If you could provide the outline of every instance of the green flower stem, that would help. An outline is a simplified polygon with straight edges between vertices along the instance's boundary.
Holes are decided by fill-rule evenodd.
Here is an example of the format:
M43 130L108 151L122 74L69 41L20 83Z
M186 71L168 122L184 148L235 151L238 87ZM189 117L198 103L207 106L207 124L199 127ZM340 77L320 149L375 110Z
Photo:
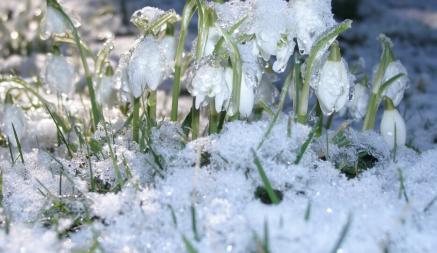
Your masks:
M147 113L149 121L150 123L151 121L152 125L156 125L157 107L157 92L156 90L154 91L150 91L148 95L147 104Z
M213 100L211 100L209 106L209 134L213 134L218 133L219 114L217 112L215 108L215 101Z
M80 55L81 60L84 70L88 91L90 97L93 120L93 126L95 130L100 121L101 115L99 107L97 102L93 85L92 75L89 69L85 53L86 53L84 48L82 45L80 37L78 31L69 16L65 12L60 4L55 0L47 0L47 5L52 7L58 11L62 15L69 25L71 27L73 36Z
M180 92L180 86L182 74L183 56L185 43L188 31L189 24L195 11L196 5L193 0L187 0L186 4L183 11L181 23L181 28L176 52L175 61L175 71L172 90L172 100L171 121L177 121L178 113L178 103Z
M278 107L269 125L267 130L263 136L262 140L261 141L257 146L257 150L261 148L263 144L270 134L279 117L279 116L282 111L289 88L291 83L292 83L292 79L293 71L290 71L283 85L280 96L280 100L278 106Z
M191 109L191 115L192 113L191 120L192 120L191 123L192 141L193 140L197 139L199 134L200 116L200 109L196 109L195 106L195 98L193 98L193 105Z
M311 50L310 54L306 63L306 67L303 85L300 96L299 101L300 99L297 114L297 121L302 124L306 123L307 119L308 107L309 96L310 84L311 78L313 74L313 69L315 64L319 57L320 51L321 51L332 43L339 34L345 31L351 27L352 21L350 20L345 20L330 30L319 39L316 42Z
M139 98L134 98L133 107L133 115L132 122L133 128L132 132L133 136L133 141L139 143L139 139L140 123L140 103L141 97L137 97Z
M379 65L373 81L372 94L369 103L367 111L365 117L363 125L363 131L373 129L375 125L376 121L376 117L380 103L381 103L380 90L383 85L382 83L386 70L388 66L394 59L391 47L391 43L387 37L381 36L380 38L382 46L382 51L380 63Z
M242 73L242 63L240 53L236 44L232 39L230 34L222 29L221 27L217 26L217 27L222 34L225 42L229 45L232 53L230 58L231 58L232 67L233 71L233 82L231 98L231 103L230 105L234 111L234 115L231 117L231 121L239 118L240 96L241 91Z
M391 111L395 110L395 107L392 100L390 98L386 97L384 97L384 106L386 111Z
M373 129L375 125L376 120L376 116L379 106L380 100L378 96L378 94L374 93L373 92L370 98L368 107L364 121L363 126L363 130L366 130Z

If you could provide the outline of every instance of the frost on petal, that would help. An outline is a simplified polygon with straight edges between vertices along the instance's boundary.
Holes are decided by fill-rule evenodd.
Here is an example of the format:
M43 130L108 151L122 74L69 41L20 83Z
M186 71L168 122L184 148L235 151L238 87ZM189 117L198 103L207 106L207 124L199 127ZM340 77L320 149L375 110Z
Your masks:
M129 101L131 97L129 85L128 72L129 61L130 57L130 53L121 54L119 62L114 74L114 81L113 85L115 90L119 91L121 98L122 101Z
M387 144L388 144L392 150L396 146L394 145L400 146L405 145L406 141L406 126L404 121L402 117L396 109L393 110L385 110L382 117L380 129L382 135Z
M134 97L140 97L146 89L156 90L159 85L163 80L165 67L163 65L163 59L160 50L160 46L157 40L150 36L149 36L139 43L133 52L130 60L127 73L129 81L128 82L131 93Z
M230 94L226 85L223 67L218 67L212 66L208 64L204 64L197 69L189 86L189 90L192 96L196 97L196 107L198 108L205 103L207 103L206 98L213 98L219 95L221 96L217 102L224 102L225 98ZM217 106L223 107L219 104Z
M292 37L287 37L284 42L279 44L277 49L276 56L276 60L273 65L273 70L277 73L283 73L286 68L288 62L290 58L293 54L295 46L295 43Z
M217 15L217 22L219 26L227 30L244 17L246 17L245 21L241 24L237 32L242 33L249 33L252 28L251 26L253 22L254 17L253 13L254 5L253 0L242 1L240 0L230 0L223 3L209 3L215 11Z
M317 38L336 23L333 17L331 10L331 0L296 0L289 3L292 10L289 12L294 15L296 22L296 28L298 47L302 54L309 54L312 47Z
M239 112L242 117L246 118L250 116L252 112L255 100L255 93L254 88L251 84L246 81L247 79L243 78L241 85L240 101Z
M116 95L113 83L114 78L110 76L103 76L101 79L99 84L96 90L96 95L97 101L101 104L109 105L113 105L115 103L116 99Z
M323 113L329 115L336 111L340 111L349 99L350 79L346 64L344 60L338 62L330 61L326 61L321 70L318 82L314 87L316 91L316 95L320 104Z
M256 44L263 59L267 61L271 55L276 55L278 44L281 39L282 35L286 33L287 25L287 3L282 0L256 0L255 3L255 15L253 27L253 31L256 37Z
M383 82L383 83L387 81L393 77L399 74L404 74L403 76L399 78L394 82L384 91L383 96L386 96L390 98L393 102L395 106L399 105L404 95L405 90L408 88L408 80L407 71L406 69L400 61L395 61L391 63L390 63L387 68L384 75Z
M49 87L49 89L53 92L65 94L71 94L74 90L74 85L77 79L77 77L74 66L70 63L69 63L65 57L56 55L52 55L47 58L45 66L42 72L42 77Z
M13 146L17 146L17 144L13 129L15 128L16 133L19 141L20 140L21 140L24 135L26 131L26 120L23 111L18 107L10 105L6 105L4 109L3 122L2 126L4 132L9 140Z
M348 105L348 109L349 113L354 119L358 120L364 117L365 114L367 110L368 102L370 96L368 88L361 84L357 84L354 88L351 101L349 101Z
M47 6L46 12L44 17L42 21L42 26L43 28L41 36L43 39L47 39L53 34L60 34L60 35L64 34L68 31L69 27L66 21L62 15L57 10L50 6Z
M171 36L164 36L159 42L159 44L161 55L163 62L163 69L164 75L165 73L164 79L168 78L172 73L173 71L176 52L177 43L175 37Z

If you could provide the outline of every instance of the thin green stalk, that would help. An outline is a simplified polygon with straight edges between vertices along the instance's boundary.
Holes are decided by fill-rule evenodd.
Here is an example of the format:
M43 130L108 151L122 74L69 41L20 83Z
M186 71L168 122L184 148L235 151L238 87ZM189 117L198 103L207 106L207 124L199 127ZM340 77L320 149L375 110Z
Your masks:
M70 158L73 158L73 153L71 149L71 147L64 135L61 129L57 119L56 119L54 115L51 111L47 105L46 108L46 109L50 115L53 121L54 122L57 129L58 136L59 136L62 142L66 146L68 154L69 154Z
M91 106L93 118L93 126L95 130L100 121L101 115L99 107L97 102L93 85L92 75L89 68L86 57L86 52L82 45L80 37L78 31L70 18L63 9L61 5L55 0L47 0L47 5L52 7L58 11L64 18L71 28L74 39L79 52L84 71L87 84L88 91L90 98L91 102Z
M257 149L260 149L270 134L279 117L279 116L282 111L285 101L291 82L292 84L293 71L289 71L291 72L287 75L286 81L285 79L281 92L280 99L277 110L274 115L269 125L267 130L263 136L261 142L258 144Z
M156 125L157 111L157 92L156 90L154 91L150 91L148 95L147 106L147 115L148 119L151 124L152 125Z
M14 124L12 122L12 125L13 131L17 146L20 156L20 157L22 164L26 163L24 162L24 158L23 156L21 144L16 131Z
M132 127L133 135L133 141L139 143L139 138L140 120L140 97L136 98L134 98L133 105L133 114L132 121L133 129Z
M192 140L193 140L197 139L199 134L200 116L200 109L196 109L194 104L195 104L194 97L193 99L193 105L191 109L191 124Z
M345 240L350 228L352 221L352 215L349 215L346 223L343 227L340 233L340 235L334 246L330 252L333 253L337 253L341 246Z
M252 148L252 152L254 157L254 162L257 168L259 174L263 183L265 189L273 205L274 203L275 205L280 203L280 199L279 198L276 194L272 187L270 182L267 176L259 158L256 153Z
M10 156L12 164L13 167L15 164L15 159L13 154L12 147L9 137L7 137L7 142Z
M338 35L351 27L352 21L350 20L345 20L330 30L317 41L314 45L306 62L306 67L303 85L300 96L299 100L299 104L297 114L297 121L302 124L306 123L307 119L308 108L309 96L310 83L313 73L313 69L317 59L318 59L321 50L329 46L335 39Z
M112 142L113 142L112 133L111 136L110 136L107 129L106 122L104 122L103 126L108 144L110 155L113 166L118 189L122 189L121 188L123 185L123 179L117 162L117 158L113 149Z
M363 130L369 130L374 128L376 122L376 118L379 107L381 103L382 97L382 95L387 88L397 80L403 76L405 75L401 73L401 74L396 75L385 82L381 85L377 85L379 86L379 88L377 92L372 92L372 94L370 98L368 108L365 117L363 125Z
M294 164L298 165L303 157L303 156L313 139L316 133L320 126L320 124L315 124L317 125L314 125L309 134L306 140L299 150L295 161Z
M193 245L188 238L186 238L183 234L182 238L186 249L188 253L198 253L198 252L194 247Z
M392 46L390 41L386 36L381 36L380 39L382 46L382 52L379 65L372 83L372 93L367 110L363 124L363 130L373 129L375 125L376 119L376 115L380 105L381 101L380 93L383 79L387 68L390 63L394 61L393 53L391 48Z
M177 121L178 113L178 104L180 92L180 86L182 75L182 63L185 44L186 39L188 32L189 24L195 11L196 5L193 0L187 0L187 1L183 10L182 18L181 23L181 28L176 52L175 61L175 71L172 89L172 100L171 121Z
M230 46L232 54L231 55L231 60L233 72L233 81L231 99L231 103L230 105L233 109L234 115L232 119L239 119L240 96L241 91L242 73L242 66L241 57L238 48L236 44L232 39L230 34L222 29L220 26L216 26L221 32L224 39L226 43Z
M209 134L214 134L218 133L219 114L217 112L215 106L215 101L213 100L211 100L209 106Z

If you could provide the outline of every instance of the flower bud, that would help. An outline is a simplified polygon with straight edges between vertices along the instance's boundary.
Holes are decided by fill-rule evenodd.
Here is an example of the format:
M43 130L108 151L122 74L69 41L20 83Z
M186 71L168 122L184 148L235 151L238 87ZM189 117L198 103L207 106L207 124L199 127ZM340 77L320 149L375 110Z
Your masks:
M408 86L408 80L407 71L400 61L394 61L388 65L383 78L383 83L389 80L395 76L399 74L405 74L392 83L389 86L383 93L383 96L389 97L393 102L394 106L398 106L400 103L404 95L404 93Z
M64 94L71 94L74 90L74 85L77 80L77 76L75 71L75 67L63 56L57 55L51 55L47 58L45 66L42 72L42 76L44 80L47 84L52 92Z
M346 63L341 57L339 48L337 43L334 43L331 48L330 56L321 68L319 77L316 84L313 85L322 110L324 114L328 115L341 110L349 99L349 92L351 80Z
M406 141L406 126L404 121L402 117L399 113L397 109L395 109L393 102L388 98L386 98L385 103L386 107L382 117L380 128L381 133L384 139L391 149L395 149L395 146L400 146L405 145Z
M189 87L190 92L195 98L195 105L198 110L201 105L207 104L209 99L215 98L216 111L220 112L222 109L226 100L228 100L231 94L231 91L227 85L225 78L225 68L218 66L220 67L213 66L209 64L202 65L196 72Z
M140 97L146 89L155 90L162 82L164 80L169 77L172 71L176 44L173 36L166 36L161 39L157 39L152 36L147 36L139 43L132 53L127 70L129 88L133 97Z

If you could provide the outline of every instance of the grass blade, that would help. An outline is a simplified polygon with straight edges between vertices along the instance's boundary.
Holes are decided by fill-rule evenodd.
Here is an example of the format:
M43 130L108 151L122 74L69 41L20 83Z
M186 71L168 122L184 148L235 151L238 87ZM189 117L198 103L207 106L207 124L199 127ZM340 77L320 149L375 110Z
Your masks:
M352 215L349 215L346 223L343 227L340 233L340 235L336 243L330 252L333 253L337 253L340 248L344 242L349 231L352 221Z
M279 198L274 191L262 165L260 160L255 151L255 150L252 149L252 151L254 158L254 162L256 166L264 186L269 197L272 202L272 204L279 204L280 202Z
M14 135L16 142L19 153L20 158L23 165L25 162L24 163L24 158L23 156L21 144L16 131L14 124L12 122L12 126L14 134Z

